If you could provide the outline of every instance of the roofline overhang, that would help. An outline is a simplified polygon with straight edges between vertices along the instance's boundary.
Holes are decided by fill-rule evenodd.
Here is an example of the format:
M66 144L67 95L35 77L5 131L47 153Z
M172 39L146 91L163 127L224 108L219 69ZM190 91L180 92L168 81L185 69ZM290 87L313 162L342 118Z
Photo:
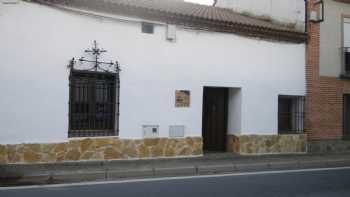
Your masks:
M303 43L307 42L308 35L304 32L292 31L269 28L240 23L227 22L216 20L204 19L200 17L190 16L152 9L141 7L136 7L117 4L118 5L111 5L97 6L100 2L96 1L96 5L92 5L90 4L86 5L74 4L75 1L69 1L70 3L66 0L27 0L25 1L33 2L53 7L66 8L72 8L88 10L111 14L123 15L131 17L135 17L153 21L159 21L164 23L181 25L197 29L218 32L238 34L239 35L248 37L252 37L269 40L297 43ZM108 4L108 2L104 2L104 4Z

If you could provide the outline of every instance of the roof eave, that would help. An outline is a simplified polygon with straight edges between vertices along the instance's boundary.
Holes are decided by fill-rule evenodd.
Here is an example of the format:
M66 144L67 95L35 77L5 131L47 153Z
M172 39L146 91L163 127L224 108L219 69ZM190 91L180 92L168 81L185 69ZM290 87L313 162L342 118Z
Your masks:
M30 2L34 2L51 6L63 6L75 8L85 9L112 14L124 15L134 17L142 18L146 20L151 20L186 26L193 28L217 32L232 33L249 37L255 37L263 39L297 43L303 43L307 41L307 34L303 32L289 31L285 30L268 28L264 27L238 23L227 22L216 20L202 19L204 18L199 17L183 15L169 12L141 7L134 7L120 4L116 5L106 5L104 6L82 5L73 0L66 1L64 0L30 0Z

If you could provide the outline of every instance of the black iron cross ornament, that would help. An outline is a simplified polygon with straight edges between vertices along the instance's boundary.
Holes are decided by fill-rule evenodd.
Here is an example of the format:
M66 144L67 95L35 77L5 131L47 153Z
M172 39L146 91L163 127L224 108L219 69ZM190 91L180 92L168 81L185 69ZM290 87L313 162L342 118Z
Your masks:
M103 52L104 53L108 51L101 48L99 48L97 43L96 40L94 40L93 47L84 51L85 53L89 53L94 56L94 60L89 60L84 57L79 58L78 62L79 61L81 63L87 62L89 63L93 63L93 67L86 69L77 69L80 70L95 71L110 72L114 72L119 73L121 70L118 61L114 62L107 62L99 61L100 56ZM69 63L68 68L73 69L73 70L77 68L74 67L76 62L75 59L76 58L72 58ZM111 69L109 69L113 67L115 68Z

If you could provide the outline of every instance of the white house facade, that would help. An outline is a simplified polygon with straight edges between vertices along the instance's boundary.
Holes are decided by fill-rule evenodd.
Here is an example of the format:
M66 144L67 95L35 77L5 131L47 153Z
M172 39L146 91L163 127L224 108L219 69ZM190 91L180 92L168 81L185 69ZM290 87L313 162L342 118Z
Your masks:
M244 154L305 153L306 141L303 131L303 117L305 89L305 35L302 31L243 15L225 9L180 2L171 2L166 13L162 11L162 5L152 1L143 5L137 5L139 1L129 1L132 5L126 5L124 0L106 1L75 0L71 1L10 1L2 0L0 7L0 67L0 108L2 112L0 119L0 163L29 163L89 160L130 159L165 157L201 156L206 151L230 151ZM193 16L170 14L175 5L188 10L194 9L213 10L219 13L221 20L198 14ZM84 51L93 50L95 40L99 49L106 49L97 60L112 64L98 64L105 69L80 70L96 64L80 60L95 61L95 55ZM248 22L246 26L235 27L231 19ZM144 6L149 10L145 13L132 6ZM229 24L224 28L216 24Z

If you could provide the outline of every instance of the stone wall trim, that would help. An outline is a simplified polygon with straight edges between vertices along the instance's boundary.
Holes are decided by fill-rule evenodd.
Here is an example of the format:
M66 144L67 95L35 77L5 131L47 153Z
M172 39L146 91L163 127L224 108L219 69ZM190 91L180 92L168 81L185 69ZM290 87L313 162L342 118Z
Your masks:
M277 154L292 154L307 153L307 140L305 134L298 134L294 135L243 135L239 136L229 135L227 141L227 151L237 153L241 155L254 155Z
M203 143L201 137L171 138L138 139L121 139L112 137L110 138L87 138L73 139L67 142L47 144L26 144L4 145L0 145L0 164L20 164L43 163L50 163L76 161L89 161L112 160L148 159L155 158L189 157L199 156L203 156Z

